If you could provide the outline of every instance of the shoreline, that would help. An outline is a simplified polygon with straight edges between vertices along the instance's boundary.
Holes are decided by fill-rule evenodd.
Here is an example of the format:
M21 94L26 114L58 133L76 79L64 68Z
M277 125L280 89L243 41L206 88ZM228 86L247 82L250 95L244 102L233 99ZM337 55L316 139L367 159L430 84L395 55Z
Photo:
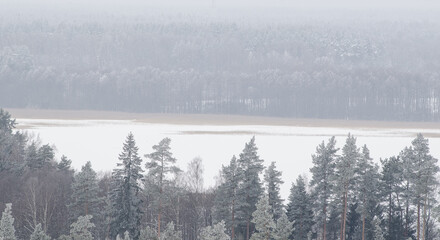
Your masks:
M5 108L11 115L14 119L41 119L74 120L130 120L135 122L148 123L160 123L178 125L217 125L222 126L245 125L287 126L306 127L324 127L339 128L362 129L440 129L440 122L409 122L366 120L349 120L327 119L288 118L256 116L234 115L195 114L179 114L157 113L133 113L105 111L83 110L59 110L37 109L27 109Z

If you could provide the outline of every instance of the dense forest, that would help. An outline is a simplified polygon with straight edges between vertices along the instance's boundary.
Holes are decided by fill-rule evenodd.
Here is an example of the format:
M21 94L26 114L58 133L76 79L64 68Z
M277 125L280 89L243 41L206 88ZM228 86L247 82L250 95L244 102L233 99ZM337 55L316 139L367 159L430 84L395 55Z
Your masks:
M5 12L0 22L0 102L3 107L67 109L93 109L137 112L212 113L260 115L290 117L392 120L440 121L440 47L440 23L434 18L425 20L373 18L349 18L321 19L314 17L290 17L282 21L250 21L245 16L237 19L200 17L188 14L125 16L83 14L77 18L10 14Z
M275 161L265 168L259 156L255 137L245 144L242 152L232 156L228 165L222 167L215 187L203 188L203 161L198 157L189 163L186 170L180 169L170 147L171 139L165 138L151 148L151 152L142 156L138 151L133 134L129 133L123 144L117 165L111 173L97 174L89 161L78 172L71 168L71 160L64 156L56 160L53 148L43 144L30 137L23 131L15 130L16 121L5 111L0 109L0 209L2 213L0 223L0 240L30 239L35 240L84 240L99 239L186 240L315 240L392 240L413 239L434 240L440 238L440 206L438 202L438 160L430 154L428 139L419 134L397 155L374 162L367 146L357 146L355 137L349 134L342 148L338 150L334 136L318 145L312 157L313 166L310 170L311 180L300 175L291 185L290 195L286 201L281 196L282 174L289 174L289 169L278 170Z

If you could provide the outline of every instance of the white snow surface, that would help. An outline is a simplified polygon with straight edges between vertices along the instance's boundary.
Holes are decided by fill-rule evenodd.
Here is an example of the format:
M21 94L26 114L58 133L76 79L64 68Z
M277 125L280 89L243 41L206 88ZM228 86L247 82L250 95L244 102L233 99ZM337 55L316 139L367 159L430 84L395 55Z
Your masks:
M195 157L203 158L205 189L215 185L215 178L219 173L222 165L227 165L233 155L238 156L252 136L256 136L256 143L259 149L258 153L265 162L266 166L275 161L278 169L282 171L284 183L281 189L282 197L287 199L291 185L299 174L304 174L310 179L309 169L313 166L311 155L315 153L316 148L323 140L327 141L331 136L336 136L337 146L341 149L349 132L356 137L358 146L367 145L375 161L398 154L405 146L409 146L417 133L431 133L440 134L440 130L426 129L362 129L314 127L269 126L263 125L236 125L232 126L152 124L128 120L66 120L32 119L16 119L20 127L31 134L39 137L44 145L48 143L55 146L57 159L64 155L72 160L73 167L78 171L87 161L91 161L93 168L97 171L111 171L115 166L124 141L129 132L133 132L139 150L139 154L146 163L144 155L152 152L152 146L158 143L163 138L168 137L172 139L171 147L178 164L182 170L186 170L187 164ZM432 137L429 140L432 154L435 158L440 158L440 138Z

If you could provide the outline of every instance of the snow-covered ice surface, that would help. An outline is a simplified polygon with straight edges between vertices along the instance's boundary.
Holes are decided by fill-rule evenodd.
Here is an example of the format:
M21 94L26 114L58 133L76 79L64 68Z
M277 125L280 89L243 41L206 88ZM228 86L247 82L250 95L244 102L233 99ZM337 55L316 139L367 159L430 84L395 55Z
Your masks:
M336 136L338 147L342 148L348 133L355 135L359 147L365 144L369 147L372 156L378 163L380 158L384 158L396 155L406 146L410 145L412 140L418 132L424 133L429 137L431 152L436 158L440 158L440 129L374 129L370 128L362 129L314 127L269 126L261 125L237 125L233 126L152 124L127 120L58 120L36 119L17 119L20 128L40 137L43 143L55 144L58 158L63 154L71 158L75 169L79 170L87 161L91 161L95 171L111 171L115 166L124 141L129 132L133 132L138 146L140 157L152 152L152 147L165 137L170 137L172 151L178 160L178 165L184 170L192 159L198 156L202 158L205 170L205 187L213 186L222 164L227 164L234 154L238 156L252 136L256 137L260 157L265 160L265 165L269 165L274 160L277 164L277 168L282 171L285 183L282 187L282 196L287 198L291 184L299 174L307 174L310 178L309 169L312 165L311 156L315 152L316 146L324 140L326 141L332 136Z

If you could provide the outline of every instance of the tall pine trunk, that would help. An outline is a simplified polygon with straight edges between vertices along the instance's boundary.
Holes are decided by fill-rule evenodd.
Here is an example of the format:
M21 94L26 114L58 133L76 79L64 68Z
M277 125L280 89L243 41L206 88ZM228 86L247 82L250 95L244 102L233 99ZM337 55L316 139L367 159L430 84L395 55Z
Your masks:
M327 208L326 210L326 205L325 203L323 210L324 219L323 222L323 231L322 236L323 234L322 239L325 240L326 240L326 223L327 217L326 212Z
M417 240L420 240L420 200L418 200L417 205Z
M235 199L233 199L232 204L232 222L231 226L232 224L231 229L231 240L234 240L235 238L235 229L234 225L235 217Z

